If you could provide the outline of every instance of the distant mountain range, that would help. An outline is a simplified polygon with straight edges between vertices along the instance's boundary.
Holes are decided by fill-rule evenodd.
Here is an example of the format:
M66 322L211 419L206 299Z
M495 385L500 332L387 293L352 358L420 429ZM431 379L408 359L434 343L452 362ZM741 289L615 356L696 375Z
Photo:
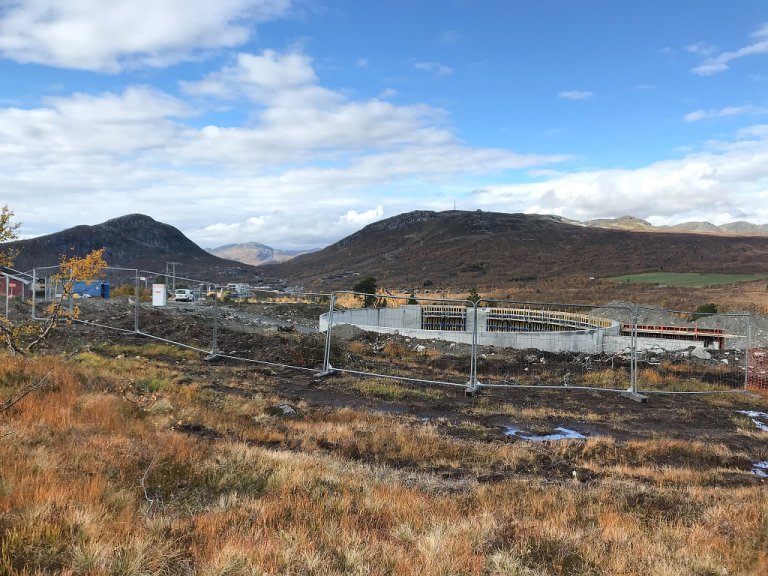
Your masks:
M356 277L373 276L382 284L405 289L432 285L465 289L469 287L497 288L517 282L543 281L573 277L602 277L651 271L756 273L764 271L768 257L768 236L742 232L726 230L713 234L687 229L675 230L670 227L655 227L634 217L581 223L554 216L484 212L448 211L444 212L414 211L376 222L320 251L296 257L284 263L261 266L265 274L282 278L291 283L314 287L352 287Z
M259 243L223 246L215 251L230 258L225 260L200 248L177 229L140 214L125 215L94 226L78 226L57 233L2 245L18 251L15 267L21 270L56 264L62 254L81 256L105 246L108 265L164 272L167 262L179 262L178 275L215 280L233 277L255 282L278 279L308 288L351 288L357 276L373 276L383 285L405 289L432 285L445 288L496 288L519 282L545 281L575 277L602 277L650 271L755 273L764 272L768 256L768 236L764 226L738 222L718 227L705 223L688 223L673 227L655 227L643 220L630 217L578 222L555 216L466 211L415 211L378 221L319 251L295 256ZM233 259L268 262L257 267Z
M741 235L768 235L768 224L759 225L744 221L737 221L721 225L717 225L707 222L695 221L666 226L654 226L648 221L631 216L623 216L618 218L589 220L582 224L593 227L639 231L678 232L686 232L708 234Z
M258 242L248 242L224 245L216 248L208 249L208 252L219 257L237 261L256 266L261 264L285 262L296 256L310 252L306 250L279 250Z

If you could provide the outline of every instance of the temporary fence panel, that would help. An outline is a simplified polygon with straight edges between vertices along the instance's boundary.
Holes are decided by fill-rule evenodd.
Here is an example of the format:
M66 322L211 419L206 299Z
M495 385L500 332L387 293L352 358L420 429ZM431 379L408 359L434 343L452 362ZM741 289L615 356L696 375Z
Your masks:
M638 386L643 392L686 393L743 390L747 381L749 358L751 323L749 313L708 314L699 312L668 310L653 306L637 306L635 312L637 319Z
M127 281L133 286L136 270L110 267L104 270L97 279L86 281L77 279L65 285L59 274L59 266L35 268L32 272L35 289L30 297L32 318L38 320L47 320L58 308L60 318L65 321L126 330L132 329L133 303L126 298L121 298L116 288Z
M34 288L31 297L31 314L33 319L47 316L49 308L60 291L60 286L56 278L59 271L59 266L35 267L32 272Z
M625 307L605 307L597 310L588 306L546 303L480 300L476 309L477 341L477 378L481 386L581 387L626 391L631 386L632 358L631 338L621 339L619 327L622 321L631 322L631 312Z
M253 290L234 299L227 297L224 302L217 303L219 323L217 341L217 354L244 360L321 372L324 368L326 353L326 336L318 331L319 316L328 311L330 295L303 292L279 293Z
M131 298L137 307L135 315L135 328L137 332L159 340L177 344L212 355L216 350L216 339L220 313L220 303L214 300L206 300L208 287L214 283L201 279L188 277L175 274L170 277L164 273L144 270L139 270L135 279L135 290L139 298ZM155 305L159 300L152 297L152 288L159 285L165 288L155 288L166 292L165 305Z
M471 324L473 303L461 300L427 298L405 295L380 294L376 295L347 291L333 293L333 307L320 320L320 330L329 330L329 342L336 342L343 352L337 360L329 362L330 368L340 372L389 378L426 384L435 383L466 387L472 379L473 361L472 349L473 337Z
M242 361L302 369L321 374L337 372L402 380L417 383L461 386L473 393L482 387L511 386L579 388L650 393L690 393L768 388L768 330L752 329L756 320L746 313L712 314L666 310L660 307L616 304L598 307L489 300L472 301L387 294L374 295L345 291L330 294L286 293L234 284L227 288L208 281L177 276L165 285L170 297L164 306L153 306L152 285L168 281L163 273L110 267L97 282L78 285L63 307L80 323L134 333L198 350L211 358L226 357ZM30 289L31 318L44 319L63 292L56 278L57 266L32 270L34 290Z

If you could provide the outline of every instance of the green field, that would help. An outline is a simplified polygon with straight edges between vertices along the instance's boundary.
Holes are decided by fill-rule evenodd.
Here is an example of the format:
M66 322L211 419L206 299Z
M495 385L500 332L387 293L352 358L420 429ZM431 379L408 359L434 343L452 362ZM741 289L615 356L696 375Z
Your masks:
M662 272L656 272L652 273L647 273L626 275L609 278L611 280L617 282L642 283L649 283L673 286L702 288L701 287L754 281L768 278L767 274L733 274L711 273L684 273Z

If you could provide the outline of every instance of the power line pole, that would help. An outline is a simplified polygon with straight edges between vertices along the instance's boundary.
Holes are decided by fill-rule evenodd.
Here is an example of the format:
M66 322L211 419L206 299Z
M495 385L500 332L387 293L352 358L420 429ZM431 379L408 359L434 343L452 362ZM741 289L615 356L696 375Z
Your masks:
M171 268L171 293L175 293L176 265L183 265L179 262L166 262L166 278L168 274L169 265Z

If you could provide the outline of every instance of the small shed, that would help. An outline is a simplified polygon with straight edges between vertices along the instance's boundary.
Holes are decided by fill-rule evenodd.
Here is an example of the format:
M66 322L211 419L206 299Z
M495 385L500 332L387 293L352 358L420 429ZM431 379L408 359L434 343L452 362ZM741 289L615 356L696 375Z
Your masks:
M32 282L32 276L9 267L4 266L0 266L0 296L6 296L10 298L15 297L24 297L26 287L30 286Z

